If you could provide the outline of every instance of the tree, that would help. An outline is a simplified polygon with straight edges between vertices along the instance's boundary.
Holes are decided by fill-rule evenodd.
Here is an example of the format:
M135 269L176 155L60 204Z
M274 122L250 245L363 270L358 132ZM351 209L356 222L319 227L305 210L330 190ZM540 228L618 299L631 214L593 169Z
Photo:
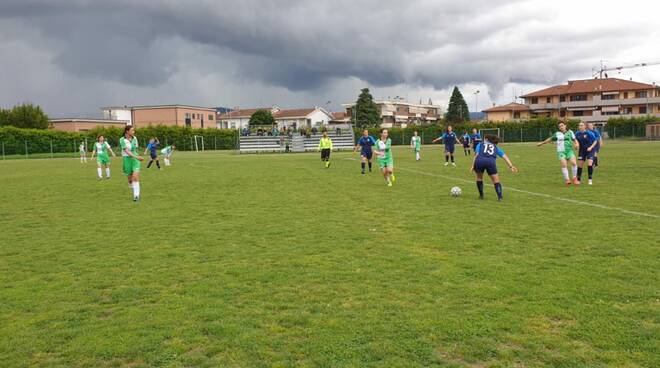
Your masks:
M0 126L8 125L8 122L10 110L8 110L0 108Z
M358 98L354 107L354 116L351 116L354 125L359 128L378 126L381 121L378 109L368 88L363 88Z
M449 104L445 118L449 123L459 123L469 121L469 111L468 106L461 93L458 88L459 87L454 87L449 103Z
M249 125L275 125L275 120L271 112L271 111L266 110L258 110L252 114L249 121Z
M9 125L21 128L47 129L49 126L49 119L39 106L35 106L29 103L25 103L12 108L6 116L6 125ZM1 112L0 116L2 116Z

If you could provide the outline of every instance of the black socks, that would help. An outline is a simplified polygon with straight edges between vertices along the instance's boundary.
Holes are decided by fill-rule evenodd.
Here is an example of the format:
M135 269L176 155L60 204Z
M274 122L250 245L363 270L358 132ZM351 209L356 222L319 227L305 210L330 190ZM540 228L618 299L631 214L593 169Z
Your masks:
M476 181L476 184L479 192L480 198L483 198L484 195L483 190L483 181Z
M581 180L582 173L583 169L580 167L578 167L577 170L577 179L580 180Z
M593 174L593 166L588 166L588 176L591 181ZM580 168L579 170L581 170Z
M497 193L498 199L498 200L502 200L502 187L501 183L495 183L494 185L496 193Z

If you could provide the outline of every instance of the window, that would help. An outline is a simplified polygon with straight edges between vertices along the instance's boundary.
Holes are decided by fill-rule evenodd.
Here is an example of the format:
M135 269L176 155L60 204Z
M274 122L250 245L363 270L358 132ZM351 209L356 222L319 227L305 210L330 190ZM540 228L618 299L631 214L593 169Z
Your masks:
M566 115L566 110L560 110L560 117L565 117Z
M191 125L191 120L190 118L186 118L185 121L185 125L188 127L192 126Z
M611 94L601 95L601 100L612 100L616 99L617 95Z
M642 114L646 114L647 112L647 108L646 106L643 106L639 107L639 113Z
M551 97L547 97L546 99L546 103L551 103Z
M516 112L518 111L514 112L513 118L516 119L520 119L520 112Z
M571 102L578 101L587 101L587 95L585 94L580 94L578 95L572 95L570 96L570 100Z
M632 107L627 107L625 108L624 109L624 114L632 114L633 112L633 111Z
M208 116L208 120L210 121L214 120L214 118L213 114L209 114Z
M534 97L536 98L532 98L531 100L531 104L538 104L538 98Z
M626 99L628 98L628 92L624 92L623 94L623 98Z
M564 102L566 101L566 97L562 95L563 96L560 96L559 100L560 102Z
M607 111L602 113L604 115L617 115L620 113L617 111Z
M635 93L635 98L647 98L647 91L638 91L636 92Z
M185 113L185 119L190 119L191 118L191 114L189 113Z
M580 116L584 116L584 111L573 111L573 116L579 117Z

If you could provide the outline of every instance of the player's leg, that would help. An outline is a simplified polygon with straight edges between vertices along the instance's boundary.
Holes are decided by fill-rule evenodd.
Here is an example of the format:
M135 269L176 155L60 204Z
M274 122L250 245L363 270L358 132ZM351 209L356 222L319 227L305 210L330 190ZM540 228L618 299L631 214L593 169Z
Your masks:
M415 151L416 155L416 159L417 161L421 160L420 151L421 150L417 149Z
M583 169L584 161L586 157L587 156L583 156L581 152L579 156L578 155L577 166L577 178L579 182L581 179Z
M453 166L456 166L455 162L454 153L455 149L453 148L452 148L449 150L451 162Z
M495 189L498 198L498 202L502 200L502 188L501 184L499 180L499 176L497 170L496 164L494 163L490 163L486 168L486 172L490 177Z
M371 153L367 153L367 157L368 167L370 174L372 171L372 162L373 152L369 152Z
M361 173L364 174L365 174L366 169L366 165L367 159L365 155L366 154L361 154L360 158L361 164Z
M479 198L482 199L484 198L483 179L483 171L478 170L477 171L475 167L476 180L476 184L479 194Z
M443 165L448 166L449 164L449 153L447 148L445 146L445 164Z
M563 177L566 184L566 185L570 185L571 183L567 166L567 162L565 158L562 155L559 160Z
M134 201L138 201L140 197L140 188L139 175L139 171L135 172L134 171L132 175L133 185L133 199Z
M108 163L107 162L105 166L106 178L109 179L110 179L110 162L109 162Z
M97 159L97 176L98 180L102 180L102 166L101 161Z
M331 149L327 149L326 160L326 168L330 166L330 159L331 153Z
M592 185L594 183L592 182L593 176L593 168L594 162L593 158L589 158L587 161L588 167L588 185Z
M580 184L579 180L577 177L577 172L578 170L576 158L574 154L569 159L570 163L571 163L573 179L573 184L578 185Z

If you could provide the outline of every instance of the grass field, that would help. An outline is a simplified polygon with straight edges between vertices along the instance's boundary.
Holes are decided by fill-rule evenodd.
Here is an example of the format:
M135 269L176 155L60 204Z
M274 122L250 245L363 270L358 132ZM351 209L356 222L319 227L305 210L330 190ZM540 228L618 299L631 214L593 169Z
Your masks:
M492 185L486 180L486 200L479 201L466 158L458 154L458 168L443 167L440 146L423 146L423 161L415 162L408 148L395 148L396 184L388 189L379 174L361 175L351 153L334 153L331 169L324 169L316 154L256 155L175 153L172 167L159 171L142 169L142 202L133 204L117 158L112 180L96 182L94 164L81 165L76 159L0 161L0 367L444 367L660 367L660 251L660 143L607 142L593 187L564 187L552 146L502 145L522 172L502 174L505 200L497 203ZM449 191L455 184L463 188L463 197L451 199Z

